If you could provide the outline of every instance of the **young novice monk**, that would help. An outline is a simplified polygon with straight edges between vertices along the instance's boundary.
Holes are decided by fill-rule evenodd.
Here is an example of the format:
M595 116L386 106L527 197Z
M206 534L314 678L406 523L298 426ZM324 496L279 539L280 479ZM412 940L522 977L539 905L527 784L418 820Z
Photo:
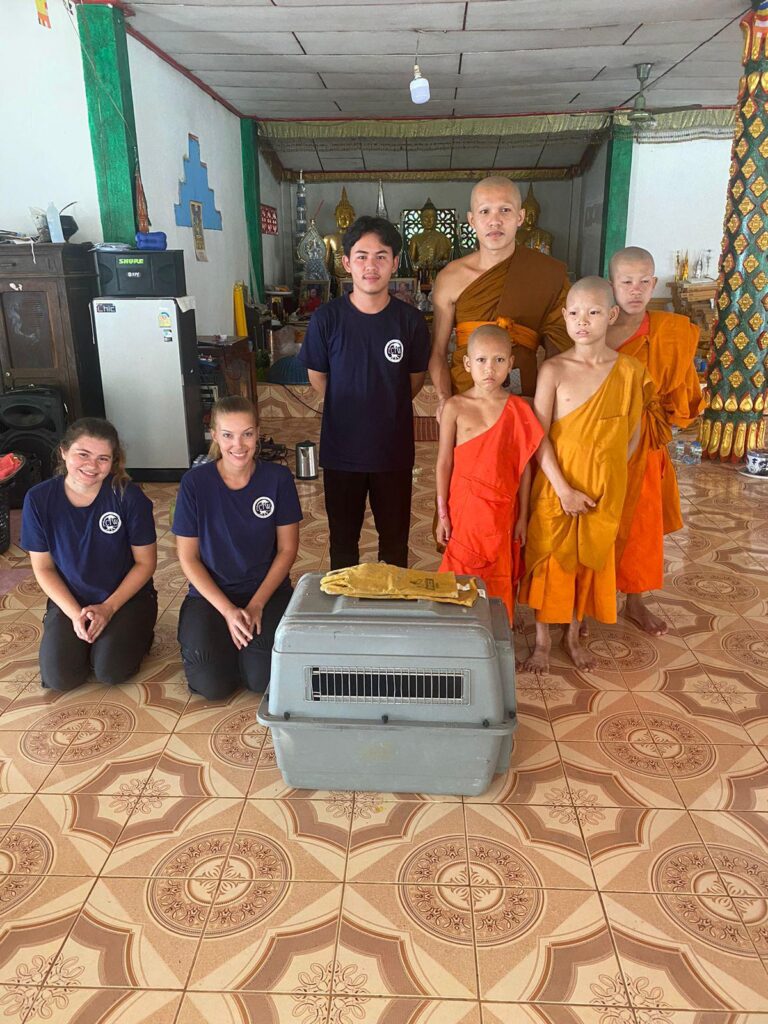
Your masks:
M646 312L657 281L653 258L647 250L629 246L614 254L610 263L610 275L619 309L618 317L608 332L608 345L620 353L635 357L647 368L660 400L643 411L641 440L629 466L629 481L616 548L617 588L626 594L624 615L652 636L667 633L667 623L649 610L643 602L643 592L661 589L663 582L663 536L682 527L679 495L675 473L666 445L671 436L670 426L688 427L696 417L702 406L701 390L693 363L699 336L699 330L685 316L661 311Z
M557 480L555 458L568 484L591 496L595 507L583 514L569 515L557 500L555 488L541 472L534 481L526 545L526 576L521 586L520 599L536 609L536 647L523 669L540 673L548 671L550 646L549 623L568 623L563 636L564 648L578 669L594 668L595 659L579 645L579 623L585 614L607 623L616 622L614 547L627 485L627 462L637 444L643 397L644 369L635 359L617 354L606 344L606 332L619 314L609 283L593 276L577 282L569 291L563 314L574 348L545 362L539 372L534 409L552 445L543 441L538 458L547 477Z
M438 513L437 543L448 544L439 570L479 576L485 581L489 594L503 599L512 622L514 605L514 590L522 572L521 546L525 541L531 475L529 461L543 438L543 430L528 404L502 389L513 363L511 338L506 330L492 324L476 328L469 337L463 365L474 381L470 389L447 400L440 421L440 440L436 472Z

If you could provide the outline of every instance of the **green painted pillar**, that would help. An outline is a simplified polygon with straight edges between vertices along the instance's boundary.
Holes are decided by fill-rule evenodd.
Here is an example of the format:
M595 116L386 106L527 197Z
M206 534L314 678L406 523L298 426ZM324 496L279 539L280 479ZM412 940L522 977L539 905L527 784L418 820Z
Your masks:
M124 18L123 12L119 8L97 4L80 4L76 7L79 28L91 141L104 240L134 244L136 228L134 200L134 178L138 157Z
M633 137L631 129L615 125L607 152L601 259L602 275L608 277L609 262L613 253L625 246L628 214L630 181L632 161Z
M260 185L257 130L256 123L247 118L242 118L240 123L243 172L244 204L250 259L250 285L252 294L261 302L265 300L260 207Z

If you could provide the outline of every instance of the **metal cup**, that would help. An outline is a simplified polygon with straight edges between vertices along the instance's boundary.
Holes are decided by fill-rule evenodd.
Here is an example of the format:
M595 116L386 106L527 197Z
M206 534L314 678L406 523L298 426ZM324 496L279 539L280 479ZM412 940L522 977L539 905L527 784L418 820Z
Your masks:
M753 475L764 475L768 474L768 451L748 451L746 457L746 472Z

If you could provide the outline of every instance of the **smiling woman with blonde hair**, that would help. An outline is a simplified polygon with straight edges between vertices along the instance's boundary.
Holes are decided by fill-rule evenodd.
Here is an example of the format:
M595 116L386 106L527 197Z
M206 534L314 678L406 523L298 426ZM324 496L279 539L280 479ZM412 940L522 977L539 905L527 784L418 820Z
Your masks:
M211 700L224 699L242 685L252 690L263 691L268 683L274 632L292 594L289 573L298 551L299 522L302 516L295 485L288 467L258 460L258 423L256 410L251 402L237 395L219 399L212 408L210 461L187 472L182 479L173 520L180 563L191 587L180 612L178 636L189 689Z

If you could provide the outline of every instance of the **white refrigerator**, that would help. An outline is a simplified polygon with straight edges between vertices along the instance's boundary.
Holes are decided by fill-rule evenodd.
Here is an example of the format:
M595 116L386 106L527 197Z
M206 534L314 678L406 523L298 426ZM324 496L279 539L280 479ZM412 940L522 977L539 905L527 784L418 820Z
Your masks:
M205 447L202 418L196 328L193 301L183 298L137 298L99 297L91 303L92 319L100 366L106 417L116 426L125 447L129 471L135 480L178 480Z

